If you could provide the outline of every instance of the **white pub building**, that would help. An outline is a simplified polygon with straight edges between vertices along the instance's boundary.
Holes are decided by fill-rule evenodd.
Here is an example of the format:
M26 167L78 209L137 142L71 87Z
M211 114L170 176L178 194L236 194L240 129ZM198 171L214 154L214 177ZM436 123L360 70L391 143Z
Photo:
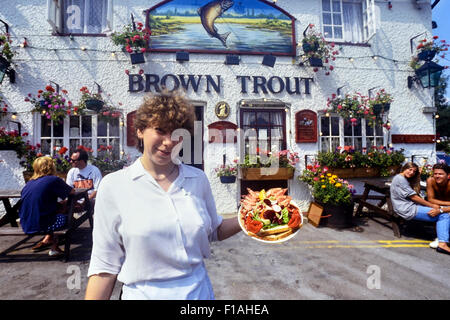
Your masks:
M80 145L91 148L95 157L100 147L110 146L115 157L127 157L132 161L139 156L134 140L133 116L146 94L161 91L163 87L183 90L196 109L198 135L192 139L191 149L199 152L191 154L192 164L205 171L211 184L219 214L237 212L240 199L247 187L257 189L279 186L288 188L288 192L306 211L311 199L309 189L297 179L307 163L320 151L332 151L337 147L352 146L358 150L376 145L402 149L409 159L427 159L432 164L436 158L435 139L436 132L433 88L422 81L410 64L422 39L433 39L432 7L439 1L415 0L244 0L124 0L31 0L26 2L4 1L0 10L0 34L9 36L14 54L0 84L1 110L0 127L28 133L24 138L33 145L40 144L44 154L55 154L62 146L69 149L68 154ZM298 153L299 158L293 178L276 180L246 180L240 173L235 183L221 183L214 169L224 162L242 161L249 149L250 138L243 133L253 131L258 146L267 150L288 150ZM106 104L115 109L121 116L107 122L100 111L87 109L80 116L74 108L60 122L35 109L35 105L29 101L48 86L59 92L64 92L75 107L80 100L83 86L93 93L100 93ZM382 114L386 126L369 127L367 118L358 118L356 124L336 113L326 111L328 98L356 93L372 97L382 88L394 98L389 109ZM14 150L0 150L0 189L19 189L24 186L23 169ZM131 58L126 46L114 44L110 35L123 32L125 26L134 24L137 31L152 30L141 56ZM315 66L308 58L308 50L302 43L313 31L322 34L335 52L327 58L323 52L322 66Z

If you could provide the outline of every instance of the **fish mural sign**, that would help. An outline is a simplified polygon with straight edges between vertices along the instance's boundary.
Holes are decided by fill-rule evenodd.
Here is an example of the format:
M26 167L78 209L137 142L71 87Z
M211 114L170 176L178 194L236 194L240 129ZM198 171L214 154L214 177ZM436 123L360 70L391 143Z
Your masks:
M295 18L288 13L271 2L263 0L166 0L151 8L146 11L146 25L152 32L149 51L164 52L173 52L181 50L190 52L209 53L264 54L295 56Z

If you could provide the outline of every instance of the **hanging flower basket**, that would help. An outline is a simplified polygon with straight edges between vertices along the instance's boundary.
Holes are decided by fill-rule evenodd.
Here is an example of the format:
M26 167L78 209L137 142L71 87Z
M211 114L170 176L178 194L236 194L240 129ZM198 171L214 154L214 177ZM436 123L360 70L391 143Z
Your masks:
M320 45L318 41L311 41L310 43L306 42L305 41L302 45L302 47L305 53L314 52L318 50Z
M130 56L132 65L133 64L140 64L145 63L144 53L140 52L135 52L137 53L131 53Z
M419 60L425 60L423 61L432 60L434 58L437 52L436 50L424 50L420 52L419 51L418 56Z
M310 66L315 67L321 67L323 66L323 62L322 59L313 57L308 58Z
M98 112L102 109L104 103L102 100L94 99L87 99L85 102L86 108L93 111Z
M4 73L7 73L8 69L10 66L10 62L1 56L0 57L0 71Z
M235 183L236 179L236 176L222 176L218 177L220 178L221 183L226 184L228 184Z

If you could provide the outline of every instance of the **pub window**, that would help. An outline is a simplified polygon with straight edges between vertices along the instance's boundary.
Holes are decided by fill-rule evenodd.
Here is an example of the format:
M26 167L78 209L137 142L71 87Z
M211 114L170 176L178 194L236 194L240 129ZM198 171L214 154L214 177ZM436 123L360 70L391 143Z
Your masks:
M329 40L356 43L367 42L374 35L376 30L375 23L375 7L374 0L322 0L322 21L324 37Z
M245 154L250 154L250 144L252 137L256 137L256 143L257 151L263 151L274 152L286 149L285 118L287 113L282 109L241 109L241 129L244 130L245 138Z
M48 0L48 11L47 20L53 28L53 32L59 34L70 34L74 35L93 34L101 34L106 33L112 30L112 14L113 0Z
M373 146L382 146L386 145L386 136L381 124L378 124L374 127L369 126L368 122L365 118L355 120L357 121L353 124L349 119L343 119L336 115L327 116L323 115L320 118L320 150L325 152L330 151L334 151L338 147L351 146L358 150L365 148L369 149Z
M117 118L107 121L95 115L78 115L68 117L61 123L56 122L43 116L39 116L40 120L40 136L38 140L40 141L42 153L52 155L63 146L69 149L68 154L70 155L78 146L82 145L93 150L92 155L97 156L106 151L104 147L112 146L113 159L119 159L122 151L123 127L121 124L122 118Z

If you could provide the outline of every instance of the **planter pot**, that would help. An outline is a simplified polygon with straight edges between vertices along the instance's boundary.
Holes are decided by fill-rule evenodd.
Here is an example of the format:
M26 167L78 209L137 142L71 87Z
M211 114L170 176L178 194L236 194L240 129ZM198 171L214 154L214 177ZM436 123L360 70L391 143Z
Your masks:
M218 177L220 178L221 183L226 184L228 184L235 183L236 179L236 176L222 176Z
M138 52L140 53L131 53L130 55L132 65L133 64L140 64L145 63L144 53Z
M0 71L4 73L7 73L8 69L10 66L10 62L4 58L0 56Z
M355 225L353 221L353 213L354 203L346 204L335 205L326 203L323 203L319 201L314 201L323 207L322 217L320 221L320 226L335 228L339 229L352 227Z
M89 99L85 101L86 107L87 109L92 110L96 112L99 112L102 108L104 104L105 103L101 100L95 99Z
M309 61L310 66L315 67L322 67L323 65L322 59L318 58L311 57L308 59Z
M29 181L32 176L34 172L32 171L23 171L23 175L25 182L25 183ZM56 172L56 174L55 175L59 177L65 181L66 181L67 173L63 172Z
M435 57L436 53L436 51L434 50L425 50L418 53L418 58L419 60L430 61Z
M382 104L377 104L373 105L373 111L375 115L379 115L383 113L388 112L390 109L390 103L386 103Z
M383 107L382 112L384 113L389 111L390 109L390 103L386 103L382 105Z
M317 51L318 47L319 49L319 44L318 42L314 42L311 44L307 43L303 43L302 46L303 50L305 53Z
M242 180L285 180L292 179L294 175L294 168L280 168L276 169L264 168L240 168Z

